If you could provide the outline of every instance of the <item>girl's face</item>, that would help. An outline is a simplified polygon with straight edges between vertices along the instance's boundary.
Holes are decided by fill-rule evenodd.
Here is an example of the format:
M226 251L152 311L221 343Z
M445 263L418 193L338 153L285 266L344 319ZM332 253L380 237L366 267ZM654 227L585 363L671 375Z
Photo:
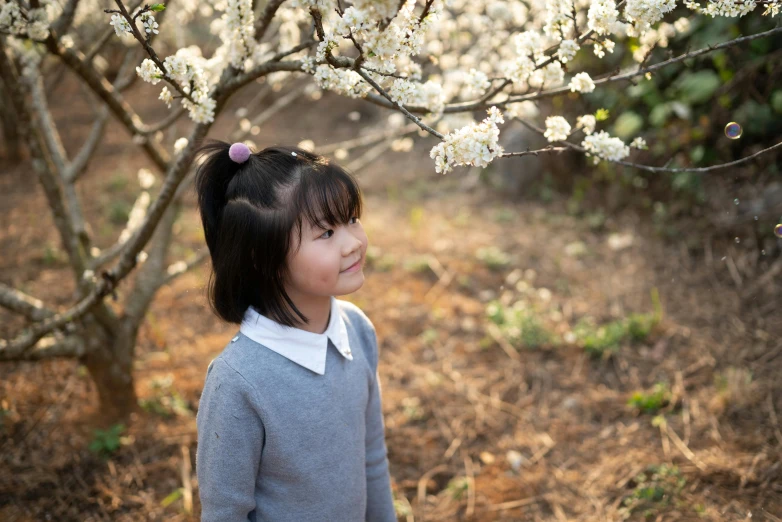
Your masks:
M362 225L358 218L353 218L347 223L333 228L323 229L305 222L302 226L301 245L296 249L298 238L294 231L292 254L288 256L289 279L288 286L292 291L289 295L296 295L318 297L347 295L358 290L364 283L363 267L368 241Z

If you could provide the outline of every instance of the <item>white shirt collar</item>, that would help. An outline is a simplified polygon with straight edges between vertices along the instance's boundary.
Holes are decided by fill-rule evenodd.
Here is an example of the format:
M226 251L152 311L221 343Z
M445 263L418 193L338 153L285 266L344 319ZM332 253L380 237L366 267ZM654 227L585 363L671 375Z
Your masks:
M282 325L260 314L250 306L245 313L240 329L241 333L256 342L300 365L320 375L324 375L325 371L326 359L329 338L343 356L349 360L353 359L349 344L346 326L336 299L331 296L331 307L329 323L324 333L320 334Z

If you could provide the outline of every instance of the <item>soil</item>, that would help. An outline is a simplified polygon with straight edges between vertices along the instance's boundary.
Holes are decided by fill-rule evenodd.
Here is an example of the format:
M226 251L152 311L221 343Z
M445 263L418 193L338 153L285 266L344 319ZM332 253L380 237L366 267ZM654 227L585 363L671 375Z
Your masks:
M537 521L652 520L782 520L782 387L782 320L778 314L779 294L772 277L748 299L741 298L770 267L769 258L754 262L729 241L709 241L705 248L690 249L652 234L646 218L629 210L613 216L598 230L567 212L563 195L548 202L509 200L483 184L468 186L464 169L442 177L434 173L427 138L408 153L388 152L357 173L366 196L365 226L373 249L363 289L345 298L358 304L375 323L380 341L380 372L391 476L401 520ZM237 330L218 321L209 310L204 291L210 269L206 263L159 291L139 335L135 376L139 397L147 405L130 418L117 449L108 459L89 449L98 429L107 429L86 370L73 360L0 364L0 520L125 520L195 521L200 511L195 473L196 431L194 416L207 366ZM74 288L43 193L26 163L2 168L0 176L0 281L42 298L49 307L66 307ZM111 218L134 201L137 169L152 166L128 142L128 134L114 121L79 187L95 243L106 248L116 240L123 222ZM590 357L579 339L512 348L487 318L487 306L495 300L531 311L548 331L562 339L585 317L603 324L654 311L657 294L662 315L658 324L638 341L624 340L603 357ZM312 139L320 146L357 136L362 125L382 126L386 115L359 102L335 98L291 106L251 138L260 146ZM93 112L79 88L67 75L55 94L52 113L61 126L65 147L73 154L88 132ZM191 197L178 223L171 262L205 248ZM155 88L137 84L128 96L148 122L161 117ZM670 392L655 413L643 413L628 402L636 391L650 393L658 382ZM9 338L24 325L19 319L0 311L0 337ZM231 109L209 135L226 138L237 122ZM485 261L485 247L498 248L508 259ZM184 134L185 119L166 142ZM358 124L347 117L351 111L359 111ZM616 237L629 237L628 244L617 246Z

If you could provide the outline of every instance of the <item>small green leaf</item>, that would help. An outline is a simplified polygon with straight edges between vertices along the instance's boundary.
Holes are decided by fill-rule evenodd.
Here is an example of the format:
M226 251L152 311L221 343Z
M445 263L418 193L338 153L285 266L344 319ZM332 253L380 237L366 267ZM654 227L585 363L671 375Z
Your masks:
M161 3L156 3L158 4L153 4L149 9L155 12L160 12L164 10L165 10L166 6L165 5Z
M183 496L182 488L178 488L171 493L167 496L161 501L161 505L165 508L175 502Z
M596 111L595 116L596 120L599 121L603 121L608 119L609 117L609 112L607 109L601 108Z
M771 100L771 105L774 111L778 113L782 113L782 90L777 90L772 93Z

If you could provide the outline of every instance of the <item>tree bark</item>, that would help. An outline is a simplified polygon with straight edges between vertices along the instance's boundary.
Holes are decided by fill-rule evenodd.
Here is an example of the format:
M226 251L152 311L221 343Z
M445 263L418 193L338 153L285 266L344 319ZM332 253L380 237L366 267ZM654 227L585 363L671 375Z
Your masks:
M92 346L81 360L88 370L97 390L101 418L109 423L126 419L137 409L138 404L133 374L133 363L138 327L124 320L117 335L112 338L97 323L86 332Z
M0 81L0 123L2 127L3 140L5 145L7 159L10 163L15 164L19 162L22 156L22 141L19 126L18 116L14 108L12 103L10 103L11 97L1 79Z

